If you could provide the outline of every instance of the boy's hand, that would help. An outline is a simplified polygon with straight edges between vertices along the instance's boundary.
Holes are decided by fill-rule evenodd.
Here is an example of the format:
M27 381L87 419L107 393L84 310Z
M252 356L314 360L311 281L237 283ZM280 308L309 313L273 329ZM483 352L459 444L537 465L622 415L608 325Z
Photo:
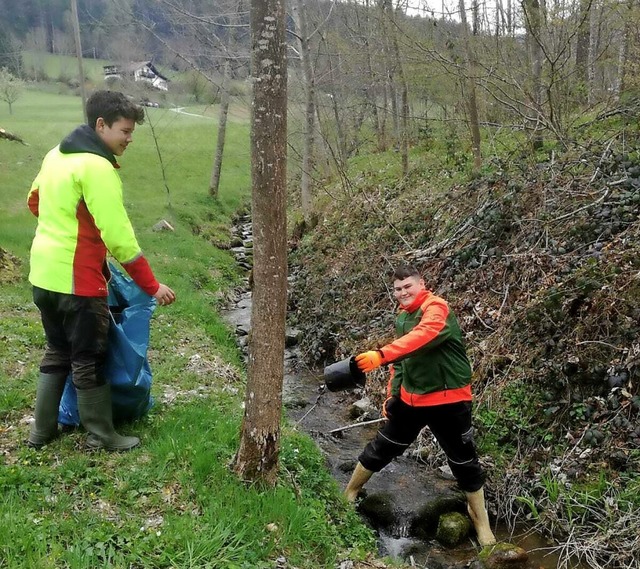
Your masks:
M174 292L171 288L161 283L156 293L153 295L161 306L171 304L177 299Z
M355 358L356 363L359 369L364 372L367 373L381 366L383 362L383 356L381 352L377 350L373 351L369 351L358 354Z

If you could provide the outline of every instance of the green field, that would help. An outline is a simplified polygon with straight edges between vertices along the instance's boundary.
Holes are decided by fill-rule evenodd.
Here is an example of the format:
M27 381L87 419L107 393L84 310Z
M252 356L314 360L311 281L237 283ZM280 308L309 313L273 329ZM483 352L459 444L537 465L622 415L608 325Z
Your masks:
M156 403L148 417L121 430L142 437L142 448L124 454L86 453L82 447L84 432L69 433L37 453L24 445L34 399L37 368L45 341L27 282L28 250L36 222L26 207L26 195L44 154L82 120L80 98L29 90L15 103L12 116L0 105L0 126L24 138L28 146L0 139L0 165L3 199L0 205L0 246L22 261L17 280L1 283L0 308L0 568L157 568L250 568L273 567L275 559L284 555L293 567L317 568L333 566L339 557L357 558L373 547L373 538L342 498L311 441L285 427L281 463L287 473L274 491L246 487L227 469L236 449L242 410L244 372L232 333L217 314L227 293L241 278L226 249L232 215L246 207L249 199L249 127L246 109L234 108L228 128L220 196L214 200L208 196L208 184L216 137L214 114L208 109L209 117L188 116L165 109L148 109L148 121L136 129L133 144L120 160L125 192L125 202L142 247L159 279L176 290L178 302L155 312L149 358L154 374L153 395ZM152 232L152 225L164 218L174 226L175 232ZM189 366L195 355L203 366ZM198 114L203 109L187 108L187 112Z

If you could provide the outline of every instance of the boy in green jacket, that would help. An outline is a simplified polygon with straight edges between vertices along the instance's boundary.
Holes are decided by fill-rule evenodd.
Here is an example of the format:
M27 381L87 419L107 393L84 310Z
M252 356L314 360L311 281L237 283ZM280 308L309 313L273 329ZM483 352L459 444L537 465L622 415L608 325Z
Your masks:
M88 432L87 447L126 450L139 445L138 437L120 436L113 428L110 386L103 373L110 317L107 303L109 272L106 260L107 250L117 259L140 288L157 300L160 305L168 305L175 301L175 294L169 287L157 281L138 244L123 203L122 187L116 157L122 155L131 141L135 126L144 121L144 111L121 93L102 90L91 95L86 104L88 124L79 126L46 155L28 196L28 205L38 222L31 249L29 279L33 287L33 299L40 311L47 342L45 353L41 363L35 405L35 420L28 439L29 446L40 448L58 436L58 409L67 376L71 373L77 392L80 420Z
M345 491L346 498L353 502L364 485L374 472L378 472L407 449L427 425L445 452L452 472L467 497L469 513L481 545L490 545L496 542L490 527L485 505L483 488L485 477L474 446L471 419L471 369L458 323L445 301L426 289L424 281L415 267L408 265L397 268L394 274L394 294L401 307L396 322L397 339L378 350L363 352L355 357L360 371L369 372L384 364L392 364L386 400L383 405L383 414L388 420L374 439L365 448Z

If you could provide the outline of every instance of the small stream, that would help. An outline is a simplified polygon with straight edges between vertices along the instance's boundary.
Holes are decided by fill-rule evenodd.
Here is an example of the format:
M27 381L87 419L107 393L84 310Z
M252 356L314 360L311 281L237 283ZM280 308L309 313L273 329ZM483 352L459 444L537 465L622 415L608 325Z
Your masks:
M474 539L467 539L454 548L443 546L422 528L422 513L433 508L435 504L446 504L449 510L463 511L464 501L454 482L442 476L439 471L420 463L408 453L394 461L381 472L374 475L365 487L366 495L358 507L363 518L377 530L380 554L403 560L417 567L432 569L447 569L470 566L480 549ZM364 396L359 389L339 392L327 392L323 385L322 370L309 370L302 365L295 345L300 332L288 329L287 334L283 391L283 401L288 419L300 429L312 436L325 456L328 468L341 486L346 486L360 453L366 444L376 434L377 424L352 428L333 434L328 432L355 423L352 405ZM499 523L492 527L498 541L518 545L528 552L528 562L516 566L534 569L556 569L561 565L552 545L539 535L518 527L514 533ZM251 291L240 291L235 302L222 316L235 329L240 347L246 352L247 335L250 329ZM233 248L237 259L245 269L251 262L251 222L246 220L234 230L242 239L244 245ZM370 504L386 504L383 515ZM364 416L360 418L376 419L380 416ZM573 564L572 569L579 569L581 565Z

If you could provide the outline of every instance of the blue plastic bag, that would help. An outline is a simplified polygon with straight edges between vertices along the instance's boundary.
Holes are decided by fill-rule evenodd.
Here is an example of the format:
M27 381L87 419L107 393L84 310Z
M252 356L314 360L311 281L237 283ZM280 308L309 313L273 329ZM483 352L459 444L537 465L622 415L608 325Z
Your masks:
M108 341L108 350L105 365L105 376L111 384L111 393L114 422L136 419L147 413L153 404L151 393L152 374L147 357L151 318L156 305L156 300L145 293L129 278L111 264L109 266L112 276L109 284L109 292L108 301L111 318ZM66 383L59 409L58 422L65 425L78 426L80 422L77 404L76 390L69 375Z

